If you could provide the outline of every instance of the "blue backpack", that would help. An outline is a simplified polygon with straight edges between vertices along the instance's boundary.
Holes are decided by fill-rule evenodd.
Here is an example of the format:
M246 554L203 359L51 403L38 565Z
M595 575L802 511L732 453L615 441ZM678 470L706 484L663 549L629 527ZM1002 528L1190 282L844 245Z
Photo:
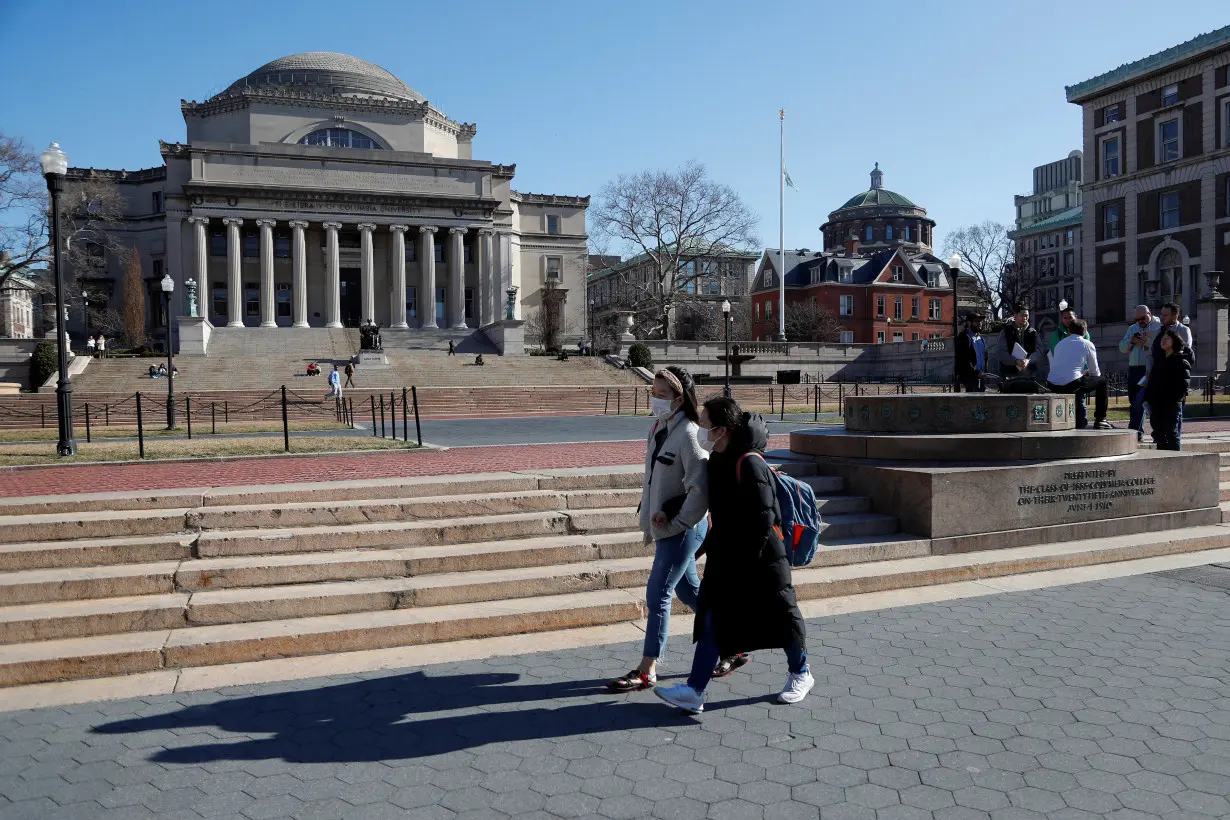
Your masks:
M792 566L799 567L808 565L813 559L819 545L821 519L814 491L811 486L774 469L770 468L774 480L775 490L781 517L781 534ZM740 479L740 470L743 460L750 456L756 456L764 460L762 455L753 451L742 456L736 466L736 479Z

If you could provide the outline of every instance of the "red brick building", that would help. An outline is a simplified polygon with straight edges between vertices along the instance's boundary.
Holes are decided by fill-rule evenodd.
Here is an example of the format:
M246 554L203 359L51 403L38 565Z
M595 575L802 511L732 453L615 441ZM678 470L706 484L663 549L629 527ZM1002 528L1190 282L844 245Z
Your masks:
M821 229L827 250L813 252L805 248L780 254L777 249L766 249L752 287L752 334L755 340L772 341L778 334L779 277L785 276L787 314L792 304L813 303L827 308L841 323L840 342L858 344L913 342L952 335L953 301L948 266L931 252L931 234L936 222L927 217L926 210L906 198L883 188L883 174L877 166L871 175L871 188L831 213ZM835 237L845 237L839 247Z

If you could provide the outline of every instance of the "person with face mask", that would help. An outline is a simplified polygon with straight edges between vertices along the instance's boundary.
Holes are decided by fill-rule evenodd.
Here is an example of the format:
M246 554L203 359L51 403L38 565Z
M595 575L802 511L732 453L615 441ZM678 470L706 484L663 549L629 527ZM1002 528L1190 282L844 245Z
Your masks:
M986 392L984 376L987 365L985 342L981 336L983 316L975 313L969 313L966 320L966 331L957 337L956 342L957 377L967 392Z
M655 688L655 694L667 703L694 715L704 711L705 693L719 656L773 648L785 649L790 676L776 699L790 705L804 699L815 683L807 662L805 624L797 603L789 561L781 532L781 518L773 475L763 456L768 440L768 426L760 416L743 412L734 399L716 398L705 403L700 422L715 445L708 463L708 485L712 524L701 550L707 557L704 578L701 585L693 635L696 644L691 672L685 684Z
M642 660L635 669L608 684L613 691L624 692L648 689L656 683L658 662L665 650L673 595L695 610L700 585L695 556L707 532L707 453L697 423L699 418L694 380L685 368L670 367L657 371L652 388L651 408L656 419L648 438L644 481L640 506L640 527L647 543L655 542L655 556L646 591L648 618Z

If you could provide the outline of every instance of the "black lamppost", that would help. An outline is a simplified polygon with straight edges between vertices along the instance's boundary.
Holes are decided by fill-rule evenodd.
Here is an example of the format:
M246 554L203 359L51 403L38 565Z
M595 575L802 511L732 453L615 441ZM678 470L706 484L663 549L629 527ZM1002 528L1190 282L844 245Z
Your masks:
M59 456L76 456L77 446L73 438L72 419L72 385L68 378L68 343L63 288L60 199L68 166L67 155L53 142L40 155L41 165L51 198L53 261L56 295L57 341L59 365L59 377L56 390L59 437L57 452Z
M732 392L730 378L730 336L731 314L731 304L728 300L724 300L721 306L721 310L725 332L725 370L724 389L723 393L726 398L732 398Z
M596 299L590 298L588 303L589 307L589 330L590 348L589 353L592 357L595 353L596 339L596 330L594 324L594 316L596 305Z
M164 299L166 322L167 370L168 387L167 398L167 430L176 429L176 416L174 398L174 376L173 353L171 308L171 297L175 287L174 280L165 272L160 284Z
M959 374L960 369L957 350L958 324L959 278L961 262L961 256L954 252L949 259L949 266L952 279L953 311L953 350L954 372L953 376L954 392L960 392L961 384Z

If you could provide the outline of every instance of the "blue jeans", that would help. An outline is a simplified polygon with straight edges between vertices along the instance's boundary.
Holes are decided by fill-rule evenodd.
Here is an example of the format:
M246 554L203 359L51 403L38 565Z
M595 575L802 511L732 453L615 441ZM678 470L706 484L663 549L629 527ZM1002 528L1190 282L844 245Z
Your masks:
M705 623L701 638L696 645L692 667L687 683L696 692L703 693L711 680L717 663L720 659L718 648L713 630L711 614L707 613L705 617ZM785 650L791 674L800 674L808 669L806 648L797 644L793 644Z
M1139 385L1139 381L1146 375L1146 368L1142 366L1129 366L1128 371L1128 390L1130 402L1130 408L1129 429L1135 430L1139 432L1143 431L1144 415L1144 388Z
M667 641L673 593L684 603L695 611L700 585L695 559L695 555L707 533L708 525L704 519L693 528L678 535L657 541L655 556L646 591L648 618L643 654L647 658L660 658L664 653Z

